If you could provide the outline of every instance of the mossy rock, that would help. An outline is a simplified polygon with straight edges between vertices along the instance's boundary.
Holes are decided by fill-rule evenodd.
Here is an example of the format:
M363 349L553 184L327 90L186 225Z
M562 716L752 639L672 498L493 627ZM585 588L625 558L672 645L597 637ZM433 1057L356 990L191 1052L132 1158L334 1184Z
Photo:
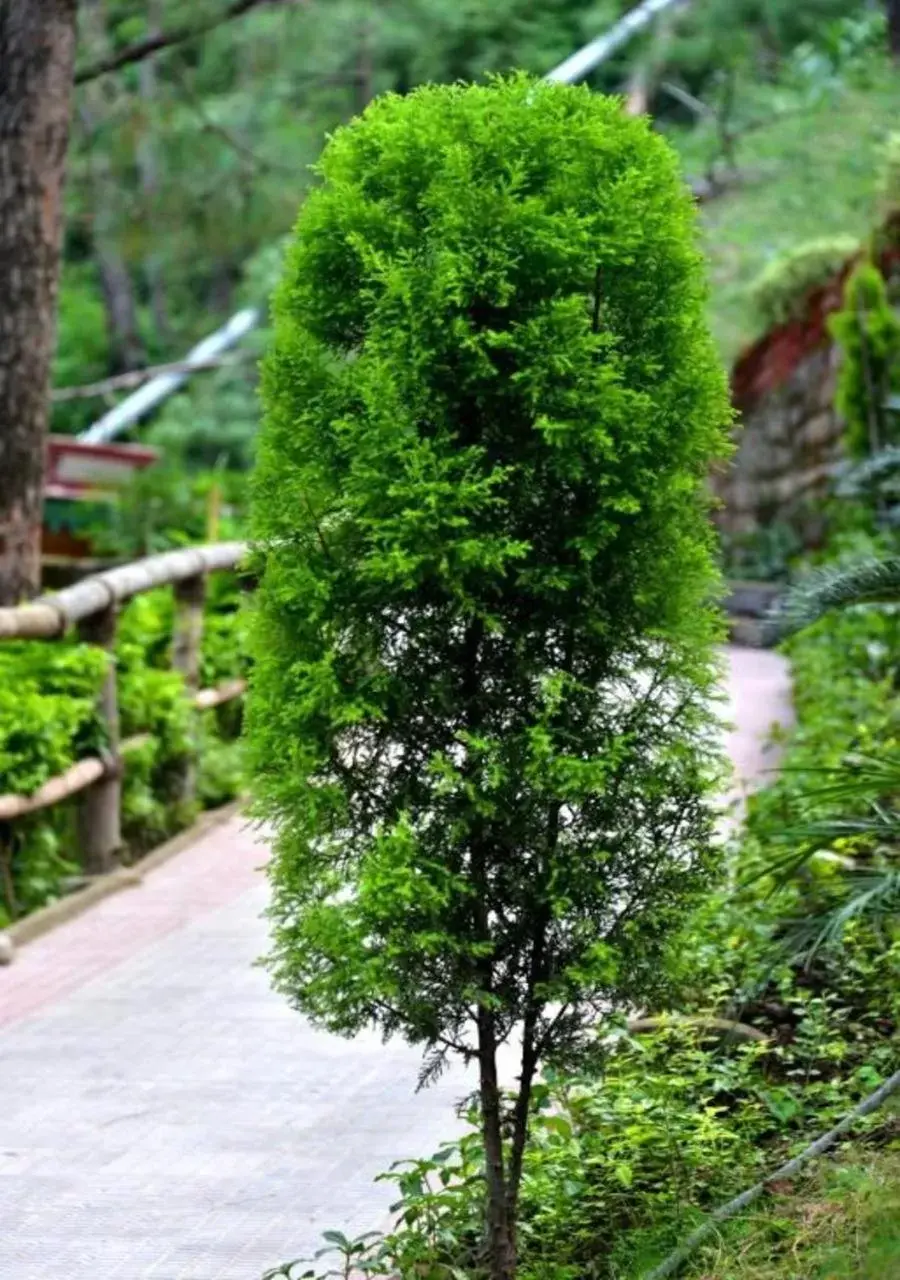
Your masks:
M750 286L750 296L762 326L768 329L801 317L811 292L829 282L860 249L859 241L850 235L811 240L772 260Z

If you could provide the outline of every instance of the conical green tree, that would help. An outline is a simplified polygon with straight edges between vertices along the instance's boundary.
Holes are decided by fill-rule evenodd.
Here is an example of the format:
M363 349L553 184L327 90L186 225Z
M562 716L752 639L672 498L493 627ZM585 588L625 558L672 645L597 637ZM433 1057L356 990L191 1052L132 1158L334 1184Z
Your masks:
M329 141L319 167L319 185L303 207L276 305L276 342L264 373L266 413L255 486L255 529L262 575L255 622L256 665L250 712L259 811L274 828L272 969L278 988L318 1023L348 1035L369 1023L427 1047L426 1077L454 1052L476 1063L485 1152L487 1273L498 1280L514 1277L517 1199L534 1074L543 1060L575 1056L603 1011L663 998L666 944L711 871L712 824L707 797L718 766L709 706L718 625L705 481L710 460L723 452L731 410L704 318L705 288L691 205L671 150L643 121L626 118L618 101L518 77L479 87L433 87L377 101ZM497 1074L497 1046L510 1039L520 1047L519 1090L507 1114Z

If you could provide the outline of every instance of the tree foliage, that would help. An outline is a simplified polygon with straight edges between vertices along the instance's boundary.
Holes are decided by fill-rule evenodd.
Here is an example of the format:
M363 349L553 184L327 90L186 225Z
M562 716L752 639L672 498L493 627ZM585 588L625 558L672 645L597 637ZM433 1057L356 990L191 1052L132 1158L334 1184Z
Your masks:
M887 434L890 421L888 402L892 392L900 387L900 323L888 299L884 278L872 262L862 262L847 280L843 309L830 318L830 329L843 353L836 404L847 423L847 440L850 451L858 457L875 454L885 445L896 442Z
M275 826L273 971L279 988L330 1029L350 1033L373 1022L437 1053L477 1054L490 1187L493 1275L512 1275L509 1252L531 1083L538 1058L576 1053L600 1008L644 1001L661 986L666 938L710 868L711 820L706 798L715 752L710 740L714 579L703 480L730 418L724 386L703 317L704 288L690 205L669 147L611 100L518 77L479 88L435 87L381 100L329 142L319 168L320 184L304 204L276 305L275 345L263 376L267 409L256 482L255 534L263 546L252 719L260 810ZM515 1032L523 1043L512 1151L502 1150L495 1048Z

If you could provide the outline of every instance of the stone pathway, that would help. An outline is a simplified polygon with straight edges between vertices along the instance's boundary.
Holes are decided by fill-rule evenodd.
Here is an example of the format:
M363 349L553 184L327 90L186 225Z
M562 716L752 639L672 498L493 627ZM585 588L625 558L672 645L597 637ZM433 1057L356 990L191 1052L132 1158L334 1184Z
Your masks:
M468 1085L459 1073L416 1095L418 1053L367 1035L348 1042L313 1031L268 988L266 975L252 964L265 948L265 886L258 869L265 852L244 824L235 818L149 874L140 886L123 891L25 948L0 978L0 1271L9 1280L251 1280L276 1262L312 1253L329 1226L356 1233L382 1224L393 1190L372 1180L394 1160L429 1153L455 1128L454 1105ZM755 779L768 767L760 743L773 720L785 715L788 682L778 657L749 650L729 651L729 688L739 724L728 745L744 781Z

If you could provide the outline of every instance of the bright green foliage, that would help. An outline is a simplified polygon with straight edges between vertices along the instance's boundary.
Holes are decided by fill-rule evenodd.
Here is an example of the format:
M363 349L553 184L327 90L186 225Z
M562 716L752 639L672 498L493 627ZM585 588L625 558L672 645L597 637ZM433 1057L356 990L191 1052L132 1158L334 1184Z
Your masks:
M0 646L0 794L29 794L72 765L82 755L92 754L104 744L95 709L95 699L106 661L104 653L89 646L32 642L8 642ZM58 818L40 814L12 824L0 837L0 924L39 905L54 892L61 878L76 870L66 848L66 824Z
M123 786L123 831L126 857L133 858L183 827L197 812L178 798L177 778L186 758L198 745L192 741L190 711L181 675L170 670L173 607L171 591L163 589L133 599L118 620L116 652L121 737L149 733L150 741L127 754ZM99 648L61 641L46 643L27 641L0 644L0 794L29 794L82 758L98 753L105 745L95 701L108 658ZM65 889L67 881L79 873L72 804L45 810L11 824L0 842L0 923L35 909ZM243 789L243 764L240 743L240 703L202 714L198 799L203 808L228 801ZM246 666L242 619L235 582L224 573L211 578L201 660L201 680L209 686L244 673Z
M888 135L883 148L881 171L879 177L879 194L882 214L887 217L900 213L900 131L895 131Z
M661 959L669 931L708 875L712 640L719 629L703 481L731 415L703 316L704 290L691 209L669 147L611 100L521 77L482 88L431 88L377 102L329 143L320 166L322 184L304 205L276 306L276 343L264 375L268 414L260 449L255 524L265 570L257 612L252 733L261 811L275 824L273 972L282 991L325 1025L348 1033L371 1021L438 1050L461 1045L477 1021L482 1059L520 1023L531 1055L574 1049L598 1002L642 1001L664 981Z
M843 353L836 404L847 423L848 447L858 457L874 453L895 439L893 433L889 434L892 415L887 412L887 402L891 393L900 389L900 322L889 302L884 280L876 266L870 262L863 262L851 275L847 282L843 309L830 318L830 328Z
M809 241L770 262L751 287L751 293L761 324L768 328L802 316L804 307L811 291L831 280L859 250L859 243L851 236L840 236Z

